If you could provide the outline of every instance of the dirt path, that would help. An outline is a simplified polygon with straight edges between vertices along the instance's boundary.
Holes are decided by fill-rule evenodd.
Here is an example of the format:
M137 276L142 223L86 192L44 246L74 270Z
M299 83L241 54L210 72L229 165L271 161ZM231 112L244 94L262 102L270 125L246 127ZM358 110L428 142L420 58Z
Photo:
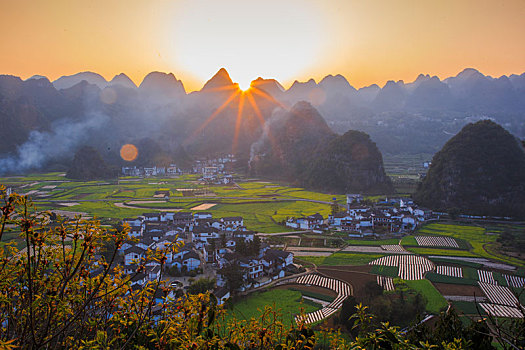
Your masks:
M165 212L175 212L180 211L183 209L173 208L155 208L141 207L131 206L121 202L116 202L118 203L113 203L116 207L123 208L135 209L142 210L151 210Z

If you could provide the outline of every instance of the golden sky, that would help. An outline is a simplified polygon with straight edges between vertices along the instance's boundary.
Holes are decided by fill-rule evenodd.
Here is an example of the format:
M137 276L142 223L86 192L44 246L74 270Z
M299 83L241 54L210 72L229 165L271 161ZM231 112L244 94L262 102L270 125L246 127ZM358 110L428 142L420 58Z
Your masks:
M277 79L287 87L296 79L302 81L312 77L318 81L327 74L343 74L355 88L377 83L382 86L387 80L413 81L420 72L445 78L456 74L464 68L472 67L492 76L525 72L525 0L269 0L261 1L239 0L82 0L0 0L0 74L11 74L27 78L35 74L45 75L53 80L61 76L89 70L99 73L109 80L122 71L139 84L147 73L155 70L174 73L177 78L182 80L189 91L199 89L219 68L224 67L230 72L233 80L245 85L259 76Z

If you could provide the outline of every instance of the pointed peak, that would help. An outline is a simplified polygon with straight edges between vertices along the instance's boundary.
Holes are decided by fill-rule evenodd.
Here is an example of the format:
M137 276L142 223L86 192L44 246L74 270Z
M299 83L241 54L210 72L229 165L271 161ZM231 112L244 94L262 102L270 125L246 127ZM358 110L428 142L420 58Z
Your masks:
M125 74L124 73L120 73L120 74L114 76L112 80L110 81L110 85L120 84L121 85L125 87L134 88L136 88L136 86L132 80Z
M211 79L206 82L202 89L203 90L212 89L227 86L233 86L234 84L229 74L225 68L220 68L217 72Z
M68 76L63 76L52 82L56 89L58 90L62 89L66 89L75 85L84 80L91 84L97 85L101 89L105 88L108 82L105 78L100 75L100 74L88 71L81 72Z
M291 89L295 87L296 88L300 86L316 86L317 84L313 78L310 78L309 80L305 82L301 82L297 80L296 79L290 88Z
M217 78L215 79L219 79L219 78L225 81L227 81L233 84L233 82L229 74L225 68L220 68L217 72L212 78L212 79Z
M397 83L393 80L388 80L386 84L383 87L383 89L387 87L392 87L397 85Z

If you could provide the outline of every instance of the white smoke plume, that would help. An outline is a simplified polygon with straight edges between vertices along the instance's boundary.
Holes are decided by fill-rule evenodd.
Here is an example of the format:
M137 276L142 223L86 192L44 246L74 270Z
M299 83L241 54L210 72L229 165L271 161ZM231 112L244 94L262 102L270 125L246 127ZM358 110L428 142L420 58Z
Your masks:
M250 158L248 164L251 168L251 164L255 156L261 154L265 148L268 143L271 130L277 122L281 122L285 118L286 114L284 109L279 108L275 108L272 113L271 117L265 121L262 133L258 140L253 143L250 148Z
M74 153L79 146L88 138L90 133L101 128L109 121L109 117L100 113L88 113L84 119L80 121L63 120L52 127L52 130L48 132L32 131L29 136L27 141L18 147L15 155L2 158L0 158L0 175L8 173L20 173L29 170L38 169L47 164L50 160L68 157L73 157Z

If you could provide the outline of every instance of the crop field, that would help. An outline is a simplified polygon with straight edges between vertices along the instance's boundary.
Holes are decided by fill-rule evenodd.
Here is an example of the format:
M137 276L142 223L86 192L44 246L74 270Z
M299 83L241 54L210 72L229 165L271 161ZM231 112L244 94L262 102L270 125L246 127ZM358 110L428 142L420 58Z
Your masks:
M475 253L468 251L452 249L437 248L417 247L405 247L406 250L416 254L423 255L451 256L466 257L477 257L479 256Z
M422 293L427 301L427 309L433 313L439 312L447 303L441 293L434 285L447 286L447 297L451 299L460 311L472 314L476 308L471 293L475 293L482 305L478 305L481 314L492 313L499 316L510 317L516 314L510 305L497 306L487 297L488 292L478 286L483 283L510 291L508 287L525 285L525 276L520 275L520 270L516 271L510 270L514 261L506 257L502 259L485 248L496 241L497 234L487 234L488 228L477 226L452 223L432 223L424 226L414 234L405 236L400 239L343 239L348 246L328 256L306 256L300 258L314 263L322 269L335 268L332 273L344 274L347 269L360 268L359 263L369 263L370 269L368 273L385 291L394 290L396 281L406 281L411 288ZM413 254L395 255L384 253L379 258L377 248L387 249L401 247ZM349 279L349 283L356 283L366 277L353 273ZM508 273L499 272L508 268ZM509 294L505 293L509 304ZM369 259L375 255L375 259Z
M397 277L399 272L399 270L398 266L392 266L376 265L372 265L370 272L374 274L391 277Z
M427 300L426 306L427 310L433 313L437 314L444 308L446 308L447 304L446 300L444 298L434 286L427 280L424 279L420 280L410 280L406 282L408 286L416 291L421 293Z
M113 220L140 215L145 212L174 210L191 210L201 209L211 212L215 217L230 216L243 216L248 229L265 233L285 232L292 231L279 223L288 218L311 215L317 213L327 216L331 210L330 205L334 197L339 203L344 203L346 197L342 195L337 196L309 191L301 188L285 186L275 183L256 181L242 181L237 185L221 186L205 185L198 182L198 175L184 175L174 178L139 178L125 177L109 181L71 181L59 173L37 174L21 177L0 178L0 183L13 187L15 191L24 194L29 193L39 210L61 210L74 213L86 213L86 215ZM170 190L170 199L154 198L155 191Z
M474 279L471 279L451 276L440 274L433 272L428 272L425 276L426 279L434 283L443 283L459 285L474 285L474 286L478 285L478 281Z
M416 236L415 238L419 246L440 247L446 247L459 248L459 246L457 242L453 238L449 237L425 236Z
M398 273L399 277L406 280L417 280L422 279L425 273L434 269L434 264L426 258L420 256L410 255L393 255L379 258L369 263L372 265L377 265L393 267L399 267Z
M288 289L272 289L267 291L252 293L244 299L237 302L233 305L233 309L228 312L226 317L229 322L234 319L241 320L246 320L259 317L266 306L272 306L276 312L278 309L283 318L283 322L289 323L294 321L294 317L302 312L306 313L313 312L319 309L322 306L303 299L300 291Z
M386 291L394 291L395 289L394 283L392 277L388 277L379 275L377 277L377 284L381 286Z
M436 267L436 273L439 274L449 276L462 278L463 276L463 271L461 267L447 266L446 266L441 265Z
M390 245L394 245L399 243L399 239L381 239L375 240L355 239L348 239L344 241L349 245L358 245L373 246Z
M418 234L433 235L448 236L456 239L461 248L462 244L460 240L464 240L470 245L469 250L474 255L503 262L522 267L525 266L525 261L504 255L490 248L494 245L498 236L496 232L498 232L502 229L499 225L497 229L491 226L484 227L472 225L461 225L449 223L431 223L418 230ZM450 255L465 256L451 253ZM446 255L444 254L432 254L435 255Z
M301 256L299 259L314 263L318 266L329 266L350 265L348 266L357 265L364 265L375 259L385 256L381 254L352 253L337 252L327 257L317 256Z

